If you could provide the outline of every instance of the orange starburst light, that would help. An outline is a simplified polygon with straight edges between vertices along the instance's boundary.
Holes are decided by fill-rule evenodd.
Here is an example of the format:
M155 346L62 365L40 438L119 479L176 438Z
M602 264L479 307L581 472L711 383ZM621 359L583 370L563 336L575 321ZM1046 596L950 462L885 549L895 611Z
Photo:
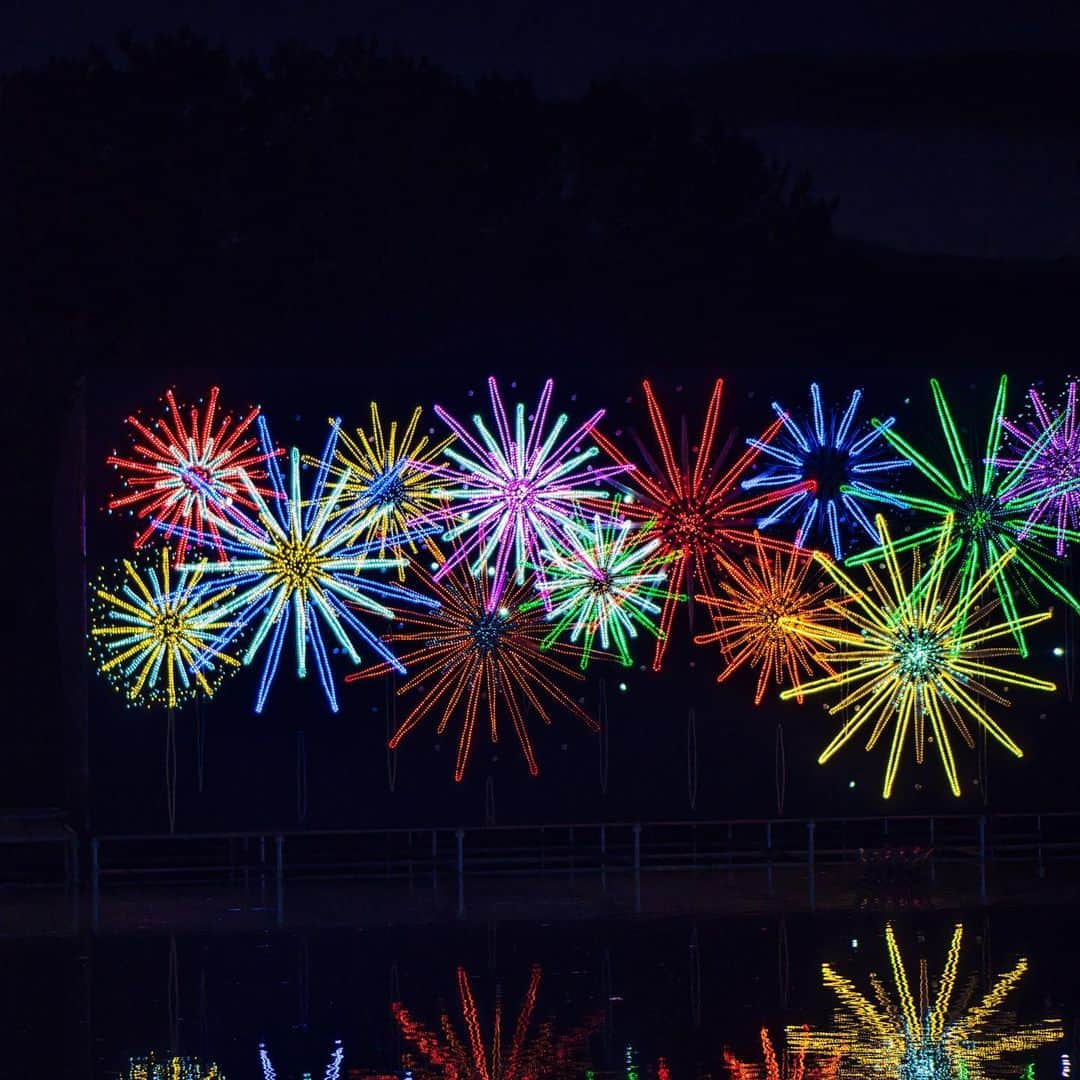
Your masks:
M740 559L722 550L715 555L720 577L717 595L700 595L695 598L709 610L714 624L713 631L693 637L696 645L719 644L726 665L716 679L721 684L746 664L759 671L753 703L760 704L770 683L780 687L786 683L798 691L803 676L835 672L819 656L823 639L821 627L837 624L840 615L826 603L835 589L830 581L806 584L814 566L813 552L771 541L768 548L759 534L753 534L752 553Z
M468 567L460 563L439 582L415 559L412 566L441 607L421 613L394 610L402 629L384 635L384 640L413 646L399 656L402 663L415 673L397 689L400 696L418 689L422 695L388 742L391 750L428 715L441 708L436 734L442 734L456 714L462 717L454 773L455 781L461 781L469 759L474 735L483 703L492 742L497 744L499 712L508 714L532 776L539 772L519 698L523 697L546 725L552 723L546 699L582 720L591 730L599 731L599 724L556 683L555 678L583 681L581 671L556 658L561 655L577 661L582 651L569 643L555 642L540 651L551 630L542 610L523 610L522 604L534 594L532 582L505 585L498 607L489 608L490 578L484 573L474 577ZM383 675L393 669L386 663L347 675L346 682Z

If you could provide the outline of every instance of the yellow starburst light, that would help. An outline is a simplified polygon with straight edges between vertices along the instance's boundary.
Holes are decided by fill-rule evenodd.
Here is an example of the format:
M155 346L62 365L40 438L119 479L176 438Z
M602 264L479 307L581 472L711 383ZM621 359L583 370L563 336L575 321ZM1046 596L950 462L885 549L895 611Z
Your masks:
M102 676L133 705L160 706L172 709L200 692L210 698L226 673L239 667L239 661L215 643L235 625L220 605L231 595L232 589L207 597L201 583L207 564L206 559L180 570L173 579L168 546L162 548L156 559L141 563L124 558L119 573L103 572L92 586L89 640L90 654Z
M420 528L417 522L442 509L442 500L434 494L439 482L435 461L454 440L454 434L434 442L428 434L417 434L423 408L415 408L404 428L394 419L385 428L377 403L370 402L370 429L357 428L353 438L333 419L330 424L338 427L338 437L332 460L326 462L305 455L306 464L326 467L332 478L346 477L342 492L341 506L346 509L358 500L370 503L373 492L378 492L377 512L365 519L365 530L360 537L368 549L381 557L389 554L403 560L397 571L398 580L405 580L405 555L417 556L423 548L440 563L443 558L430 528Z
M950 724L973 749L972 721L1018 758L1023 752L985 708L979 698L1006 707L1010 702L986 682L1052 692L1055 684L988 662L1003 656L1017 655L1017 648L995 643L1013 635L1014 630L1050 620L1052 612L1039 612L1010 622L994 622L991 617L999 602L988 592L1014 556L1015 548L1003 550L971 585L961 589L959 573L945 583L948 567L957 550L953 542L954 521L947 515L926 566L914 548L909 577L905 579L885 519L879 514L875 520L883 542L884 569L863 564L869 587L861 588L823 552L814 555L850 602L842 606L830 601L846 625L818 628L820 638L835 648L818 653L814 659L837 669L837 674L782 691L781 699L837 690L848 691L827 711L832 715L853 710L818 760L824 764L860 731L871 724L866 750L872 750L891 723L893 731L883 789L885 799L891 795L905 745L911 735L917 764L923 764L927 740L935 743L953 795L961 793L950 737Z
M970 1006L977 984L974 976L957 989L963 925L955 925L946 958L932 998L927 959L920 957L917 985L913 991L891 924L886 926L885 939L895 992L893 999L880 976L871 973L872 1001L827 963L822 964L823 984L835 993L839 1002L833 1030L815 1030L791 1026L786 1031L788 1043L794 1052L840 1059L840 1075L863 1080L988 1080L992 1077L1017 1075L1016 1065L1007 1063L1006 1056L1029 1052L1064 1037L1059 1019L1050 1019L1024 1026L1002 1008L1006 999L1028 970L1028 961L1021 957L1011 970L1000 976L974 1006Z

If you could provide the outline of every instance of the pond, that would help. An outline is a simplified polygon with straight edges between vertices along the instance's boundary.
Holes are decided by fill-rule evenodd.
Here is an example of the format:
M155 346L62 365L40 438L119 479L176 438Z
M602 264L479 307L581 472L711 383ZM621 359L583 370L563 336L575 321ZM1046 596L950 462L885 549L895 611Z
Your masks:
M169 932L112 932L0 942L6 1051L0 1075L16 1077L122 1077L140 1080L432 1077L484 1080L598 1077L824 1080L845 1077L917 1080L1067 1079L1077 1055L1080 1015L1072 906L925 908L900 904L891 910L774 911L693 918L613 916L607 918L471 920L301 929L273 926Z

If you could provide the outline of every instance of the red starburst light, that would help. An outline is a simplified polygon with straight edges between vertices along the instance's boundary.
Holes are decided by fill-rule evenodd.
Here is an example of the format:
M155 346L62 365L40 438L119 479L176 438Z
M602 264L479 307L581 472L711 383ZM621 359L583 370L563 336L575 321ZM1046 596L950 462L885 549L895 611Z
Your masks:
M715 447L724 380L717 378L710 397L700 441L695 449L690 446L684 418L681 429L680 452L677 457L670 431L648 379L642 385L655 442L660 454L659 464L642 441L634 438L644 467L634 467L632 499L623 503L623 512L642 522L645 530L662 538L663 549L673 556L670 578L672 585L664 605L653 660L653 670L661 670L676 610L681 600L688 599L693 630L693 594L713 595L712 564L729 543L747 541L759 511L801 491L814 491L814 481L808 480L746 498L741 493L739 484L760 453L758 446L751 446L722 472L733 438L716 454ZM592 435L607 454L620 464L633 464L613 441L595 429ZM785 416L780 416L762 434L757 442L767 445L783 427Z

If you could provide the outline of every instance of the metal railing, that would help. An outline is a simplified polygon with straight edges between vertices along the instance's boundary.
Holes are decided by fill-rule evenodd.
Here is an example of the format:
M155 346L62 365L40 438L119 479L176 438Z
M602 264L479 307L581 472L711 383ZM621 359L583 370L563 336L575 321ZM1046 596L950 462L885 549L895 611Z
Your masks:
M965 863L985 868L988 863L1029 863L1041 877L1048 862L1080 861L1080 812L967 814L636 822L627 821L537 825L321 830L265 830L171 834L101 835L90 840L90 879L95 890L106 880L234 880L261 874L283 879L409 878L422 874L490 875L682 871L770 866L817 868L862 861L892 851L932 859L934 864Z

